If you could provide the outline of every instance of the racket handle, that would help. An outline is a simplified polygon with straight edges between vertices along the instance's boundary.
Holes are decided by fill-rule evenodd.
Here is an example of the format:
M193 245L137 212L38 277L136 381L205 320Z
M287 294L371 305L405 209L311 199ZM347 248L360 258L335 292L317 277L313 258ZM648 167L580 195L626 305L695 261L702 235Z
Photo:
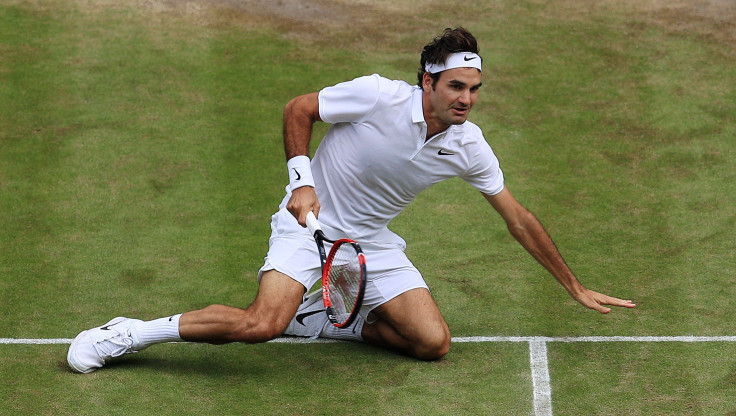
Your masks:
M321 227L317 219L312 211L308 211L306 218L306 223L307 227L312 235L316 235L314 234L319 230L321 230Z

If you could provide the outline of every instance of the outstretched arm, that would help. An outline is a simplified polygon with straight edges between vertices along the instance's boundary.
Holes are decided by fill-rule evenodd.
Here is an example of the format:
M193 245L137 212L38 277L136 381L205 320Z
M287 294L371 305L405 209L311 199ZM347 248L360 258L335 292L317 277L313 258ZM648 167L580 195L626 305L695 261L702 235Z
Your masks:
M581 284L567 265L553 242L537 218L517 201L505 187L500 193L492 196L483 194L493 207L504 219L510 232L519 243L541 264L550 272L575 300L587 307L603 313L608 313L612 310L605 306L614 306L631 308L636 306L632 301L619 299L587 289Z
M286 207L302 226L306 226L306 213L312 211L318 216L320 206L312 183L304 185L299 182L308 179L312 180L308 162L309 150L313 124L321 120L319 115L318 92L299 96L288 102L284 110L283 125L284 148L287 161L291 164L290 172L292 195Z

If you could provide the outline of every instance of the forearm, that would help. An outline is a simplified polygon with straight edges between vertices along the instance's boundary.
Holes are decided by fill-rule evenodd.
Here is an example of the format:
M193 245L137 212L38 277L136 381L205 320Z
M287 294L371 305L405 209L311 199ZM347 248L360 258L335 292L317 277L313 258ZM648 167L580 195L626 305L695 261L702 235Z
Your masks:
M284 112L283 129L284 147L290 180L291 197L286 207L303 227L306 223L306 213L311 211L318 215L320 206L314 188L314 182L311 171L309 156L309 145L311 138L313 124L319 120L318 93L313 93L293 98L285 107Z
M577 293L585 289L575 276L564 260L556 246L542 225L534 215L527 210L519 219L518 223L514 224L509 224L509 230L514 237L545 269L549 271L564 288L571 294Z
M309 155L309 144L311 139L312 127L315 122L320 120L319 115L317 93L313 93L296 97L289 102L284 109L283 122L283 135L285 155L287 160L300 155Z

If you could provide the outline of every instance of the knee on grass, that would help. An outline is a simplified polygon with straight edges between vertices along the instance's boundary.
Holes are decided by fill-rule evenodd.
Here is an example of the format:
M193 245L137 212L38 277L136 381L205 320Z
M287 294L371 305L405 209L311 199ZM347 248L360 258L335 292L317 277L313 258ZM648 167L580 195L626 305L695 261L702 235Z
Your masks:
M267 317L251 316L246 319L240 320L234 329L233 335L238 342L257 343L266 342L276 338L284 332L289 322L284 323L275 317Z
M450 349L451 338L449 333L440 335L429 338L426 338L413 346L413 355L417 358L423 360L431 361L440 359L448 353Z

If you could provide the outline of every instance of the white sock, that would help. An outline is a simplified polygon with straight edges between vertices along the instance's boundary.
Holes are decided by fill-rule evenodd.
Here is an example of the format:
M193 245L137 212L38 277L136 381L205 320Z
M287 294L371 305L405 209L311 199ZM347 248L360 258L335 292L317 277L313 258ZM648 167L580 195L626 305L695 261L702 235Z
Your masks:
M365 322L362 316L358 315L353 323L348 328L338 328L328 322L323 329L319 336L323 338L327 338L363 342L362 332L363 326Z
M182 314L178 314L170 317L161 318L150 321L134 323L131 327L131 334L134 340L133 349L139 351L144 349L154 344L169 342L183 341L179 334L179 320Z

